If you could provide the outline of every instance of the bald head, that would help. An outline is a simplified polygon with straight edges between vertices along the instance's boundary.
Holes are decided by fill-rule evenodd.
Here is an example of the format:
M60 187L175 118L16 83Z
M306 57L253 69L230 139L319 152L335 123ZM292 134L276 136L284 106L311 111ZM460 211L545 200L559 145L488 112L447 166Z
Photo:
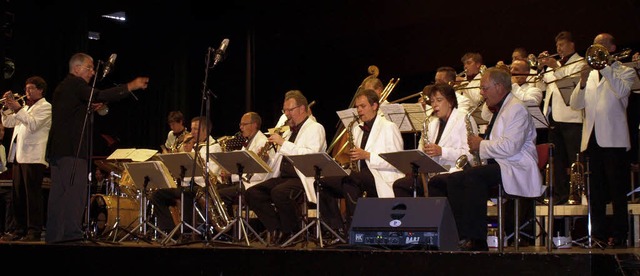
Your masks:
M602 33L597 35L594 39L594 44L599 44L603 46L611 53L616 51L615 39L614 38L611 34L606 33Z

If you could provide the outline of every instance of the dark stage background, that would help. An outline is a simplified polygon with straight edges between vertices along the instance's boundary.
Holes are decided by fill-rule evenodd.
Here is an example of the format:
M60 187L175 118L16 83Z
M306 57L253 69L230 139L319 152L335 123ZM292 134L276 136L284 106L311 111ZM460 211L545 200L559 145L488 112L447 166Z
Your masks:
M326 129L329 144L339 121L334 111L347 108L357 87L366 76L369 64L380 67L380 78L386 83L392 78L401 79L389 97L390 101L416 93L432 81L438 66L453 66L459 73L463 69L460 59L465 52L481 52L488 67L500 60L509 61L514 47L524 47L536 55L545 50L555 54L554 36L565 29L574 33L577 50L582 56L598 32L610 32L617 38L619 47L640 50L640 2L628 0L601 2L571 0L561 1L433 1L415 0L397 1L365 0L343 1L129 1L111 0L51 2L42 0L0 1L2 11L0 53L15 62L15 74L9 79L0 78L0 89L23 93L24 80L31 75L42 75L49 83L48 100L56 85L67 73L69 56L78 51L89 53L96 60L106 60L112 52L118 54L114 71L97 87L107 87L127 82L139 74L151 78L148 90L135 92L139 101L129 98L110 105L109 115L96 117L95 134L108 134L119 141L116 146L159 149L169 130L165 119L170 110L182 110L188 120L202 113L202 93L205 85L218 97L211 100L210 109L214 125L213 136L231 135L237 131L240 117L245 111L256 111L263 116L263 131L274 125L279 117L284 93L291 89L300 89L310 101L317 101L312 111ZM208 48L217 48L223 38L230 38L227 58L215 68L207 71L205 63ZM634 138L633 160L637 160L638 98L634 93L630 100L630 125ZM117 11L126 11L127 22L118 23L99 17ZM110 151L101 138L96 138L94 155L108 155ZM88 31L100 32L100 40L87 40Z

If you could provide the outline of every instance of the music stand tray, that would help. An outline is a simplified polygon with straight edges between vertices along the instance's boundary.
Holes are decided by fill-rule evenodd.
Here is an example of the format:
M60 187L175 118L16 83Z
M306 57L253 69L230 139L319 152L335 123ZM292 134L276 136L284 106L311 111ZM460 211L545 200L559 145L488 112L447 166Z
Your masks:
M320 209L320 203L321 177L340 176L347 176L348 174L338 163L325 152L300 155L284 155L293 165L296 168L307 177L315 177L314 185L318 186L315 188L316 202L316 218L288 240L283 243L281 247L285 247L312 226L316 225L316 238L318 239L320 247L323 247L322 227L324 227L343 243L347 243L344 239L326 224L322 219Z
M560 79L556 81L556 84L564 102L566 106L570 106L570 101L571 95L573 91L580 81L580 77L578 76L576 77L568 77Z
M204 173L202 167L196 164L194 167L195 152L181 152L179 153L173 153L159 154L155 155L165 164L171 175L175 178L184 177L186 171L192 171L195 167L195 172L192 173L196 176L202 176Z
M267 244L241 215L243 208L242 192L244 187L242 174L247 173L271 173L272 171L268 164L263 161L257 154L252 151L244 150L236 150L238 151L224 152L220 152L210 153L210 157L214 160L224 169L230 172L237 174L239 178L238 197L238 213L235 219L231 222L229 226L237 224L236 238L239 242L243 237L248 247L250 244L246 230L247 227L263 244ZM232 227L228 227L225 230L220 232L212 238L215 239L226 232Z
M414 165L416 165L418 169L417 173L431 173L446 172L447 170L421 150L417 149L385 153L380 153L379 156L405 174L412 174L414 171Z

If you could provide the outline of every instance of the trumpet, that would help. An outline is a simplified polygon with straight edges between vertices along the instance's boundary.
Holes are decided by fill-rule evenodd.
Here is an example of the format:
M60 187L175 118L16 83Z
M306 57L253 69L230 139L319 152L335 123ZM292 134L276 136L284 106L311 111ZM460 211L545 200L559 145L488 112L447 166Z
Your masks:
M2 112L6 115L10 115L14 113L13 110L5 106L6 98L1 98L0 100L0 104ZM13 94L14 100L18 101L21 106L24 106L25 102L24 98L26 97L26 94L21 96L19 94L15 93Z

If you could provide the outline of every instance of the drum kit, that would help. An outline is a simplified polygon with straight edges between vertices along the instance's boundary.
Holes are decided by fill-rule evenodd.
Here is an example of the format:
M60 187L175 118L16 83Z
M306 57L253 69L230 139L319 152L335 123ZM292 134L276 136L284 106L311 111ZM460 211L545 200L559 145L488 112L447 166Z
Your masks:
M96 160L94 162L97 167L103 171L109 172L109 179L104 193L96 193L91 195L89 210L88 222L89 231L91 236L98 239L103 238L108 239L112 236L114 241L124 234L131 233L140 220L142 216L140 212L141 206L140 202L141 196L141 191L135 186L130 174L120 163L105 160Z

